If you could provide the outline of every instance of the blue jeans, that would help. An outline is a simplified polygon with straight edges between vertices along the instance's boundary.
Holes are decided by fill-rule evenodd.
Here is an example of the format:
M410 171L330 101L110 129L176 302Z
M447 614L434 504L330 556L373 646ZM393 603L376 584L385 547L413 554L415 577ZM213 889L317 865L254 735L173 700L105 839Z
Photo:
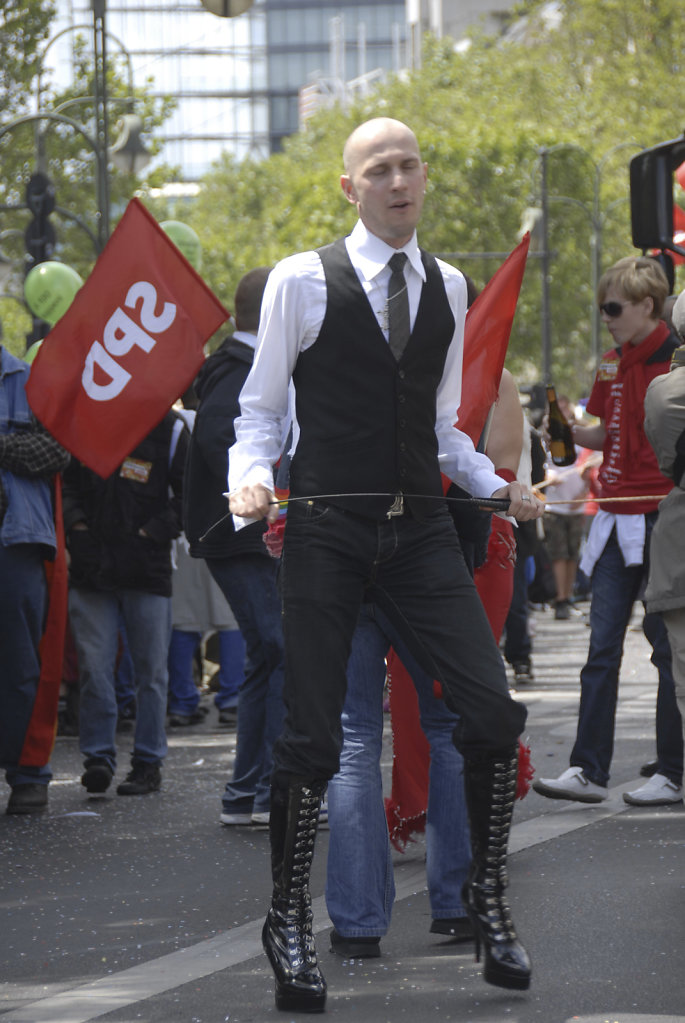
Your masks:
M47 606L47 590L42 550L38 545L26 543L6 547L0 544L0 697L0 768L4 769L7 782L10 786L28 783L48 783L53 776L49 765L18 765L30 723L39 684L40 671L39 644L44 629Z
M118 641L119 613L121 609L134 670L137 710L133 752L133 759L157 764L165 757L167 750L165 723L168 684L167 659L171 627L171 605L170 598L134 590L104 591L86 590L72 587L69 596L70 623L78 658L80 693L80 749L86 764L95 759L105 761L114 771L116 767L115 733L118 713L114 677Z
M193 660L202 638L202 632L182 630L174 628L172 632L168 657L169 687L169 714L192 715L199 705L200 695L193 676ZM219 689L214 698L214 703L220 710L237 706L239 691L245 675L245 643L239 629L219 631L220 664L219 669Z
M607 786L613 750L619 676L624 640L635 600L639 597L648 573L648 556L650 537L655 515L646 515L645 563L641 565L626 567L614 530L595 567L592 577L592 595L590 611L590 644L587 662L581 672L581 697L576 739L570 758L571 765L581 767L593 783ZM652 647L651 659L659 674L656 721L658 772L680 785L683 768L683 738L671 668L671 658L667 632L660 614L645 614L644 633Z
M274 783L284 788L292 777L327 781L339 770L342 741L341 717L345 700L347 664L362 602L376 603L403 638L411 654L430 678L440 681L448 707L459 716L457 742L463 756L513 747L525 725L526 707L510 698L504 665L482 605L461 553L458 538L449 513L442 507L420 522L407 515L376 522L315 500L289 506L281 568L286 667L285 688L286 724L274 751Z
M517 559L514 568L512 598L504 629L505 636L504 645L504 655L509 664L520 663L526 663L530 658L532 651L532 643L528 628L529 613L528 606L528 582L526 568L528 559L517 550Z
M226 558L209 558L206 565L230 604L246 644L246 665L245 678L238 696L237 746L232 778L226 785L222 800L223 810L227 813L267 812L270 808L270 786L273 745L282 728L284 712L283 699L283 643L280 602L276 585L277 561L254 553Z
M237 707L239 700L239 693L245 679L246 661L246 644L240 629L231 629L218 632L219 640L219 688L214 699L215 706L220 710Z
M123 615L120 611L119 618L119 651L115 674L115 691L119 713L124 715L127 711L131 717L135 717L135 690L134 669L127 638Z
M383 731L383 693L386 670L385 659L391 643L412 676L418 695L421 724L430 745L431 756L426 829L426 868L432 918L452 918L465 915L460 894L471 860L468 824L463 785L463 760L453 744L453 733L458 720L441 699L433 695L433 680L418 667L386 617L374 605L363 605L348 664L348 685L342 719L344 737L340 770L328 784L328 817L330 829L326 894L328 912L337 931L345 937L382 936L388 931L395 893L392 858L384 804L380 763Z

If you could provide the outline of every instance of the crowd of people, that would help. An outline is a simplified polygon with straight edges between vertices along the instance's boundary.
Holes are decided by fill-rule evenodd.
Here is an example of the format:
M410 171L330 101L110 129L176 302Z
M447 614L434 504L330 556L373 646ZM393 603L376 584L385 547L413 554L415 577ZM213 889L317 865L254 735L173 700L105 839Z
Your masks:
M327 993L313 937L308 879L323 805L330 827L326 898L332 922L331 950L342 955L377 956L390 923L394 894L391 845L410 833L425 828L432 931L483 949L485 981L509 989L527 989L533 970L506 903L507 841L520 772L525 687L534 681L530 608L533 583L560 623L576 615L579 577L590 596L588 658L581 674L578 726L568 771L533 783L544 797L597 804L607 798L623 639L636 601L646 595L645 631L659 677L656 705L656 762L645 785L623 796L629 804L652 806L682 801L685 670L685 589L675 549L685 455L684 295L674 304L672 329L662 318L669 282L655 259L629 256L605 271L596 298L614 346L604 354L582 419L562 397L576 445L576 463L558 471L545 454L546 420L525 413L512 376L504 369L486 435L477 447L454 424L460 401L465 316L470 296L464 274L418 247L417 232L428 176L414 133L403 123L382 116L361 124L346 141L340 185L359 218L348 237L245 274L234 296L234 331L206 361L195 383L193 410L172 410L106 480L70 457L33 417L24 390L30 367L0 346L0 762L10 789L7 813L32 814L46 810L59 685L70 657L78 695L76 724L86 795L101 798L116 778L121 717L131 720L132 760L116 794L141 797L161 789L168 730L192 727L205 719L194 668L206 631L216 629L220 679L215 699L219 724L237 728L235 759L221 799L220 822L229 827L269 823L273 890L262 941L275 976L277 1009L323 1012ZM392 797L386 809L380 764L389 673L395 748ZM468 495L499 499L501 512L451 515L445 480ZM50 595L68 564L68 606L55 615Z

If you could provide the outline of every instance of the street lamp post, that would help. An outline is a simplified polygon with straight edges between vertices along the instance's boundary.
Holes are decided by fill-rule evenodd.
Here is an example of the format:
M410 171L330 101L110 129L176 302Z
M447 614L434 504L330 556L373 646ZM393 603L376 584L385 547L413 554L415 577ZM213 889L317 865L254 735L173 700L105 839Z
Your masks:
M96 184L96 199L98 206L98 212L101 213L100 203L102 199L101 182L106 175L106 160L95 139L77 122L62 114L47 111L34 114L26 115L0 127L0 139L20 125L46 121L54 123L67 125L80 135L93 151L97 163ZM98 219L98 228L97 232L98 252L103 248L108 236L104 229L108 220L100 215Z
M0 127L0 139L19 125L35 123L36 170L28 184L25 203L4 209L28 210L34 215L25 232L26 248L31 258L25 269L51 258L56 239L54 228L47 218L52 211L70 220L86 232L98 254L103 250L110 234L110 201L109 158L126 173L138 173L149 160L149 155L139 137L143 122L133 113L134 94L131 56L119 39L108 32L105 24L106 0L91 0L94 62L93 95L69 100L53 110L41 110L42 76L38 76L36 113L18 118ZM92 151L95 158L95 188L96 220L95 231L79 216L56 205L53 185L48 178L45 150L46 131L52 125L64 125L76 132ZM109 146L109 100L107 88L107 60L106 43L108 36L122 50L126 58L128 73L128 95L120 102L125 102L127 111L122 120L122 131L114 146ZM94 127L92 133L63 111L73 105L86 102L94 105ZM42 55L42 63L51 45L65 33L90 26L78 25L64 29L47 42ZM35 340L34 335L45 326L37 322L34 316L34 330L28 342ZM41 183L49 204L39 195L34 194Z
M106 46L107 33L105 25L106 9L106 0L91 0L93 16L94 84L95 118L95 140L105 159L98 161L98 209L100 221L98 235L106 241L109 237L110 194L109 189L109 177L107 165L107 155L109 151L109 131L108 114Z
M551 368L551 322L549 292L550 262L549 239L549 203L562 202L580 208L588 217L591 227L591 349L593 364L598 365L600 353L600 338L601 322L596 297L601 269L603 227L608 213L619 203L628 200L628 195L610 204L603 212L601 208L601 188L603 171L608 160L617 152L628 147L635 150L643 149L638 142L626 141L613 146L597 161L582 147L574 143L563 143L539 149L540 165L541 251L540 255L541 263L542 289L541 303L543 375L546 383L550 380ZM592 167L592 188L593 194L591 206L576 198L549 193L548 176L548 156L562 150L577 151Z
M98 213L97 242L99 252L109 237L110 223L110 191L106 156L110 154L109 139L109 112L110 100L107 89L107 40L111 40L118 48L126 61L128 96L116 102L125 102L129 118L133 118L134 89L132 59L124 43L106 28L106 0L91 0L93 24L70 25L57 33L46 43L42 53L43 64L50 48L65 35L76 31L92 29L93 35L94 73L93 95L71 99L50 112L61 114L67 107L86 102L94 102L94 136L87 136L87 141L96 154L105 154L105 158L98 161L96 172L96 201ZM138 136L141 126L138 118L133 132L124 115L124 132L113 148L120 154L124 152L124 159L112 154L115 161L120 168L129 172L138 172L150 159ZM36 143L37 167L39 171L45 171L44 130L41 123L45 118L42 108L42 72L38 75L36 97L36 114L41 115L37 120ZM79 218L71 217L80 223Z
M109 157L125 173L139 173L151 158L140 138L143 121L133 113L134 95L133 76L131 55L121 41L106 29L105 22L106 0L91 0L93 15L94 85L93 94L68 100L51 110L41 110L42 92L42 72L38 77L35 114L22 117L0 127L0 138L19 125L33 122L36 126L35 145L37 176L47 175L47 161L45 151L46 131L51 124L65 124L78 133L92 151L96 159L95 192L97 216L96 231L92 230L80 217L55 204L54 209L59 215L74 222L87 233L99 254L108 238L110 223L110 194L108 164ZM110 100L107 90L106 69L107 60L106 39L111 39L121 50L126 60L128 89L126 97L116 97L111 101L125 104L126 113L122 117L120 134L113 146L109 146L109 112ZM85 103L94 104L94 133L63 112L72 106ZM48 41L42 53L42 64L52 44L67 33L92 27L80 24L70 26L59 32ZM20 205L17 209L28 208Z

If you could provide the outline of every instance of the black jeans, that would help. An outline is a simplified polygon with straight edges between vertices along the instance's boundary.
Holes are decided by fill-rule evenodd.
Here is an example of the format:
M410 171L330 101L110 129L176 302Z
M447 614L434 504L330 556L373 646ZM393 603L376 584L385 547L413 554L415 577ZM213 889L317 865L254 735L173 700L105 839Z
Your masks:
M289 507L280 577L286 656L285 685L286 718L284 730L274 750L275 779L279 784L291 777L326 780L338 772L342 735L340 720L346 692L346 668L360 607L364 600L375 601L402 635L413 656L426 672L441 682L447 705L461 717L454 740L462 753L500 749L515 743L525 724L526 708L510 697L503 663L481 603L463 559L452 520L443 505L421 523L406 515L378 522L317 501L291 503Z

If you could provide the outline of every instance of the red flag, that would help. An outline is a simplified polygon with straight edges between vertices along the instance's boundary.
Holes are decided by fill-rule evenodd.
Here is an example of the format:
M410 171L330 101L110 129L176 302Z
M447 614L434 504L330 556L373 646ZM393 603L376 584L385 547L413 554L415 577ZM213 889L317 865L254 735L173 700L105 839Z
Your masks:
M87 280L64 315L52 329L35 357L26 390L30 404L40 422L66 449L105 479L154 427L193 380L203 361L203 345L229 314L139 200L133 198Z
M526 262L530 237L528 232L486 285L467 313L465 325L462 395L457 424L477 444L486 422L490 408L496 399ZM392 649L388 658L391 718L394 751L391 796L385 800L386 815L391 842L400 852L413 835L424 831L428 792L429 748L419 725L418 703L411 677ZM443 475L444 490L449 490L450 480Z
M458 428L470 436L475 445L478 441L486 422L489 411L496 398L527 257L530 236L528 232L486 285L467 312L465 327L462 387L462 398L457 420Z

